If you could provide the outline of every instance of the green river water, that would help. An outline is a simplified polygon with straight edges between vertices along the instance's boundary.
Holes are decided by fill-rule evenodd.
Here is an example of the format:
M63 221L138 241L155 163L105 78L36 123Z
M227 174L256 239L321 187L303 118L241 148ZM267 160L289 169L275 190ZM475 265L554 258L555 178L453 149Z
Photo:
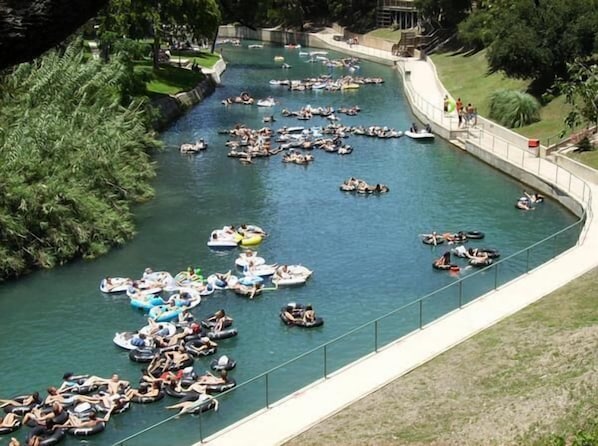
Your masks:
M223 307L233 316L240 336L220 342L218 354L227 354L239 362L232 374L238 384L438 288L455 281L457 277L431 269L431 262L445 250L422 245L417 234L433 231L482 230L487 239L471 245L497 247L505 257L571 224L577 218L550 199L532 212L521 213L512 206L525 186L437 138L433 143L422 144L407 138L380 140L354 136L347 140L356 150L346 157L315 150L316 160L307 167L283 164L280 155L245 166L227 156L226 137L217 131L241 123L261 128L263 115L273 113L278 117L274 127L306 124L279 115L282 107L295 110L303 105L340 107L358 104L363 111L356 117L342 117L345 124L384 125L405 131L413 120L402 91L398 74L389 67L361 61L360 75L385 77L385 84L347 92L292 92L268 85L268 79L300 78L329 72L325 65L305 63L296 51L266 45L263 50L249 50L245 48L224 47L224 56L228 63L221 87L162 134L167 148L157 156L156 199L136 208L138 234L130 243L93 262L79 261L0 285L1 343L0 399L60 384L64 371L110 376L114 371L136 384L141 365L130 362L126 353L111 343L115 331L135 330L144 324L144 314L132 309L125 295L103 295L97 285L104 275L139 277L146 267L176 273L190 265L200 266L205 274L233 269L237 252L213 253L205 245L211 230L227 224L254 223L271 233L258 250L268 263L300 263L315 271L306 286L266 292L252 302L225 291L208 296L194 312L200 319ZM263 407L266 400L264 378L224 396L219 412L203 414L201 422L204 437ZM87 444L112 444L173 414L163 407L176 401L167 396L161 403L134 407L126 413L113 416L104 434L86 439ZM318 352L269 376L267 399L272 402L323 376L323 357ZM168 423L126 444L153 445L190 444L200 438L200 418L188 416ZM313 330L290 329L279 320L279 308L289 301L311 303L325 320L324 326ZM372 334L359 332L327 350L328 372L372 350ZM350 175L390 186L390 193L380 196L357 196L340 192L337 186ZM256 98L274 95L281 104L272 110L246 106L222 106L221 100L248 90ZM385 343L417 327L413 313L405 313L380 328ZM554 244L541 245L530 254L533 267L573 244L577 234L572 232ZM494 284L495 272L483 272L464 286L464 298L470 300ZM430 320L455 306L453 293L426 305L424 321ZM182 156L177 146L203 136L211 146L199 156ZM527 259L518 258L501 268L498 280L502 282L522 274ZM293 68L284 72L272 59L280 53ZM196 360L195 367L198 372L208 369L209 358ZM310 126L326 123L317 117L306 123ZM473 273L466 267L458 277ZM80 443L70 437L64 444ZM347 73L335 68L334 76ZM14 435L25 437L25 428Z

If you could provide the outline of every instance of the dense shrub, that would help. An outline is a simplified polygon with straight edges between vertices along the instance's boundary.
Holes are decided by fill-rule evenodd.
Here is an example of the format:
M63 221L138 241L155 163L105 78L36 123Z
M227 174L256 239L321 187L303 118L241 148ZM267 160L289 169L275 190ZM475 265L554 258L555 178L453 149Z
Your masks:
M148 182L156 173L146 150L159 144L148 132L144 118L143 102L137 99L123 106L122 87L128 83L131 72L118 56L106 64L96 61L85 61L80 41L68 47L62 56L54 51L34 62L17 66L13 72L0 77L0 280L23 273L37 267L51 267L76 257L92 258L107 251L110 246L124 243L134 232L130 204L151 198L153 192Z
M517 90L498 90L490 95L490 108L489 112L490 118L504 126L511 128L520 127L530 124L539 120L540 103L531 95Z

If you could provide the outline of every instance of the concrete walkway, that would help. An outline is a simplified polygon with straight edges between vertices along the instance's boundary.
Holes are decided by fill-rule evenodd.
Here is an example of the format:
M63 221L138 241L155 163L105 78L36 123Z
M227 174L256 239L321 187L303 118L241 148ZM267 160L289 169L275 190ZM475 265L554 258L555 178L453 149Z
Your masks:
M588 215L584 232L577 246L527 274L491 292L465 307L449 314L377 353L370 355L323 380L303 389L275 404L269 409L258 412L205 440L210 445L242 445L246 444L277 445L286 441L436 356L557 289L598 265L598 222L593 218L593 210L598 208L598 187L592 183L587 185L571 176L561 168L559 178L559 169L549 160L538 158L523 145L520 137L481 119L480 126L464 130L459 136L462 146L473 145L491 156L495 156L566 190L579 201L583 203ZM406 94L414 108L438 129L450 132L455 124L456 115L444 115L441 108L446 91L437 78L432 64L411 59L400 59L386 53L387 62L400 64L402 71L411 73L406 84ZM367 56L375 52L374 58L382 57L377 51L354 45L350 49L351 54ZM348 52L345 43L334 41L331 35L318 35L332 47Z

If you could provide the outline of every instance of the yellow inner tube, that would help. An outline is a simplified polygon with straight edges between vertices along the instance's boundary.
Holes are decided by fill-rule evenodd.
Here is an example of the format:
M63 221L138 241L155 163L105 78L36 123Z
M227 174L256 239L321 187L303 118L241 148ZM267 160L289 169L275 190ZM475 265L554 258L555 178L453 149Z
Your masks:
M239 243L243 246L251 246L256 245L262 242L263 238L259 235L255 235L246 238L242 238L241 242Z

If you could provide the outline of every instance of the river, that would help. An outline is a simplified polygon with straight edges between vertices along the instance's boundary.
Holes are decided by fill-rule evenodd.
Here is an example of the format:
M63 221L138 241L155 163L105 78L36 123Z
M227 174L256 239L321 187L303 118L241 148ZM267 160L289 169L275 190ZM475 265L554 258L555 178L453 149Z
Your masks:
M406 131L413 119L401 90L399 75L389 67L361 61L359 75L382 76L387 82L344 92L292 92L268 85L268 79L301 78L330 71L324 65L305 63L298 51L272 46L251 50L243 48L224 47L224 56L228 63L221 87L162 134L166 149L155 157L159 173L155 181L156 199L135 209L138 232L134 240L95 261L76 261L49 271L41 271L0 286L1 344L0 398L58 385L65 371L110 376L114 371L136 384L141 369L110 341L116 331L134 330L144 324L143 314L131 308L126 297L100 294L97 284L104 275L139 277L146 267L176 273L190 265L200 266L205 274L233 269L237 252L212 253L205 244L211 230L227 224L254 223L271 233L257 250L270 263L301 263L315 272L304 287L269 291L251 301L223 291L206 298L194 312L201 319L221 307L234 317L240 336L220 342L219 353L233 357L239 363L231 375L240 383L440 287L455 281L457 277L431 269L431 264L445 249L424 246L417 235L433 231L482 230L487 238L474 245L498 248L504 257L548 236L577 219L551 199L526 214L513 207L525 186L440 139L424 144L406 138L379 140L356 136L347 140L356 150L346 157L315 150L316 161L306 167L281 163L280 155L245 166L227 156L226 137L217 131L241 123L261 128L263 115L273 113L278 117L274 127L298 125L302 122L279 116L282 107L295 110L304 105L337 107L358 104L362 110L357 117L342 117L342 123L387 126ZM92 444L110 444L173 414L162 407L175 401L168 397L162 403L134 407L125 414L114 416L104 433L87 441ZM220 411L204 415L201 425L209 434L264 406L262 382L233 393L222 401ZM199 440L197 417L186 417L166 425L128 444L171 444L175 434L179 445ZM310 358L295 368L286 368L271 385L270 402L297 389L293 376L306 383L321 377L322 359ZM312 304L326 323L314 331L286 327L278 317L281 306L290 301ZM339 191L340 182L351 176L390 186L390 193L378 196L357 196ZM248 90L256 99L272 95L281 103L274 110L242 105L223 106L221 100ZM354 359L369 348L369 340L357 335L329 358L332 364ZM182 156L177 146L201 137L210 143L209 150L197 156ZM467 292L472 298L494 279L493 273L482 273ZM519 260L501 269L501 278L512 278L522 272ZM553 245L539 248L533 253L532 264L555 253ZM293 68L284 71L272 58L281 54ZM430 313L441 313L449 305L440 299ZM209 358L195 361L197 372L208 368ZM559 241L559 250L569 247L574 238ZM325 120L315 117L308 125L320 125ZM332 75L348 74L336 68ZM465 268L460 276L474 272ZM65 444L79 443L71 438Z

